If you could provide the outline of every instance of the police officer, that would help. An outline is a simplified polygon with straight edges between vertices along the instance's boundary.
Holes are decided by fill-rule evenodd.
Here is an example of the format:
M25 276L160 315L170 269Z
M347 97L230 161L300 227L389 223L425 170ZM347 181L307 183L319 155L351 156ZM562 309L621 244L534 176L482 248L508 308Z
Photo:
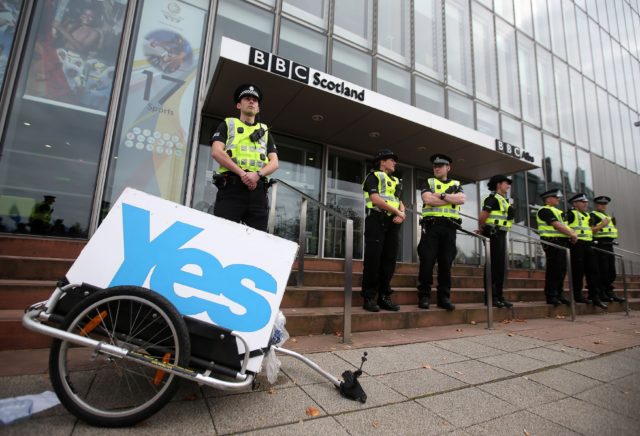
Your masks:
M266 177L278 169L277 151L273 138L266 125L257 122L263 97L261 90L253 84L245 84L238 87L234 94L234 100L239 111L239 118L227 118L218 126L211 139L212 147L212 156L220 165L218 173L214 178L218 191L213 215L237 222L243 222L247 225L266 232L268 221L268 205L267 190L269 185Z
M588 212L588 205L589 201L584 193L579 193L568 199L572 206L565 215L565 220L570 228L576 233L578 240L571 247L571 260L574 301L581 303L591 303L603 309L607 309L607 305L601 301L600 296L602 292L599 280L599 271L597 262L592 245L593 238L590 223L590 215ZM589 299L585 299L582 292L585 275L587 280Z
M506 249L506 237L512 225L515 212L506 197L513 181L504 175L494 175L489 181L487 186L491 192L483 201L483 206L479 218L477 233L490 238L491 259L492 301L493 306L500 308L510 308L514 305L503 298L503 289L505 277ZM487 296L485 290L485 304L487 304Z
M395 270L400 226L405 218L405 207L399 198L401 187L399 179L393 176L398 158L390 149L384 149L379 151L374 160L374 169L368 174L363 183L366 210L365 229L365 247L363 269L362 294L364 299L363 308L368 311L377 312L381 309L392 311L398 311L401 307L391 301L390 296L393 292L390 287L390 283ZM377 305L375 298L377 293Z
M444 154L433 154L430 159L433 166L434 178L428 178L422 190L423 209L421 222L422 230L421 238L418 247L418 253L420 259L418 293L418 307L428 310L431 288L433 281L433 267L437 260L438 266L437 306L452 312L456 307L450 302L451 276L451 267L457 253L456 244L456 230L460 227L461 220L459 215L460 205L464 204L466 198L459 181L447 178L451 167L452 159Z
M557 189L552 189L540 194L545 204L538 210L536 218L539 236L542 240L565 247L577 241L577 234L564 223L562 211L557 207L563 194ZM570 301L563 297L563 284L567 267L565 250L542 244L546 259L545 284L544 291L547 303L556 306L563 304L569 305Z
M599 267L602 289L606 295L608 301L625 302L624 298L617 297L613 291L613 283L616 278L616 265L613 247L618 236L618 231L616 227L615 218L607 214L607 206L611 202L611 198L606 196L599 196L594 198L595 210L590 213L594 242L594 247L612 254L603 253L596 250L595 253Z

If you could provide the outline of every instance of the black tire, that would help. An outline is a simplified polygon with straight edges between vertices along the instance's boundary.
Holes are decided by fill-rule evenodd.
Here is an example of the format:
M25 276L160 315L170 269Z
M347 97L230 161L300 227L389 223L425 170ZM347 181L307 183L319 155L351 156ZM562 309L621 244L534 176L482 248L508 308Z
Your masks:
M119 427L132 425L151 416L164 406L174 395L180 380L173 374L162 372L127 358L114 358L103 353L94 354L94 350L77 346L67 341L56 339L52 344L49 361L50 378L55 391L63 405L74 415L92 425L104 427ZM190 344L188 331L185 322L171 303L159 294L144 288L132 286L119 286L106 289L89 296L70 311L62 328L70 332L83 335L181 366L187 365L190 357Z

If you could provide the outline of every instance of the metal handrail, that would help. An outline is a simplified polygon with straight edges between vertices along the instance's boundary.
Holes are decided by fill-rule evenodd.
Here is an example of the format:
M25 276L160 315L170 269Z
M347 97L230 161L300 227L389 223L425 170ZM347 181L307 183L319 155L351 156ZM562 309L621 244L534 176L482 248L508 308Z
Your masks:
M629 316L629 301L627 285L625 268L624 263L624 257L618 253L612 252L595 247L591 247L595 250L609 255L613 255L615 258L619 258L621 261L621 270L623 285L623 293L625 300L625 308L626 316Z
M476 238L482 241L485 249L485 291L487 295L487 329L493 329L493 311L492 300L493 302L492 294L493 290L492 288L491 265L491 259L490 238L484 236L470 231L463 228L456 221L451 221L457 225L457 230L463 233ZM411 208L405 207L405 211L410 211L421 217L421 212L414 210Z
M344 221L345 221L345 250L344 273L344 302L343 325L343 343L351 343L351 331L352 301L353 297L352 292L353 252L353 220L343 215L315 199L284 181L280 179L271 179L272 183L271 187L268 232L273 234L275 227L276 205L278 186L282 185L297 194L301 197L299 234L298 267L296 279L296 286L303 286L304 278L304 257L306 245L306 238L305 238L307 215L308 202L312 203L333 216Z

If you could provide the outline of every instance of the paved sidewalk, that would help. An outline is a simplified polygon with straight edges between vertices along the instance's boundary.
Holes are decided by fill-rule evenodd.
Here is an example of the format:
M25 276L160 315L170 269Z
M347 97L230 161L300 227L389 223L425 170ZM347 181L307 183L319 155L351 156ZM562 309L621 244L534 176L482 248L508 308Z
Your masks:
M619 314L584 316L574 323L564 319L541 319L497 324L495 330L487 331L482 324L354 334L354 345L343 345L333 336L296 338L286 345L306 353L323 368L335 375L359 365L362 352L366 349L370 355L361 382L368 396L367 404L362 404L342 398L330 383L300 362L290 357L281 357L282 372L275 386L269 386L265 379L257 392L225 393L185 382L172 402L154 417L130 429L95 429L79 421L59 406L20 422L0 428L0 435L45 434L49 435L118 434L230 434L246 432L263 435L302 434L339 435L373 434L430 435L636 435L640 433L640 314L633 311L629 317ZM46 356L39 351L0 354L5 368L0 375L0 398L38 393L51 388L46 372ZM19 372L19 359L29 359Z

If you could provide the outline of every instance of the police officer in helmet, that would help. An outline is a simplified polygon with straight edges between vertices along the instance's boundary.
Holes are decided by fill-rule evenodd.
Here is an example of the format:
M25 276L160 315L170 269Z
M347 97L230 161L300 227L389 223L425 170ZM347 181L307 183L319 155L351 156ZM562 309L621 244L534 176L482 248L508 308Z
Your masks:
M398 158L390 149L383 149L378 152L374 159L374 167L364 180L363 185L366 211L365 228L365 247L363 267L362 295L364 300L363 307L366 311L377 312L381 309L392 311L397 311L401 308L389 299L392 292L390 285L395 269L400 226L405 219L405 209L400 197L401 186L400 181L397 177L393 176ZM377 304L375 299L377 294Z
M211 139L212 148L211 155L221 165L214 179L218 190L214 211L215 216L243 223L259 230L266 231L268 222L268 205L267 190L269 186L267 177L278 169L277 150L272 136L266 125L258 121L263 95L259 88L252 84L243 84L234 91L234 100L239 113L238 118L228 117L218 126Z
M594 198L595 210L590 212L594 242L594 246L599 249L594 251L596 256L600 270L600 278L602 289L606 295L608 301L625 302L625 299L617 296L613 291L614 288L613 283L616 278L616 266L613 247L617 243L618 231L615 218L607 213L607 206L611 202L611 198L607 196L599 196ZM604 253L599 250L603 250L608 253Z
M503 297L503 288L505 279L506 247L506 237L513 223L514 210L507 199L508 192L513 181L504 175L494 175L489 181L487 186L491 192L484 200L478 223L479 227L477 233L490 238L492 293L492 303L495 308L510 308L514 305ZM487 297L485 293L485 304L487 304Z
M423 206L421 223L422 227L422 233L418 248L418 252L420 260L418 294L418 308L428 309L431 289L433 282L433 267L437 261L438 268L437 305L451 312L456 307L450 302L451 275L451 267L457 253L456 242L456 231L461 222L459 211L466 198L459 181L447 178L451 167L452 160L449 156L442 154L435 154L430 157L433 167L433 172L435 177L427 179L422 191Z

